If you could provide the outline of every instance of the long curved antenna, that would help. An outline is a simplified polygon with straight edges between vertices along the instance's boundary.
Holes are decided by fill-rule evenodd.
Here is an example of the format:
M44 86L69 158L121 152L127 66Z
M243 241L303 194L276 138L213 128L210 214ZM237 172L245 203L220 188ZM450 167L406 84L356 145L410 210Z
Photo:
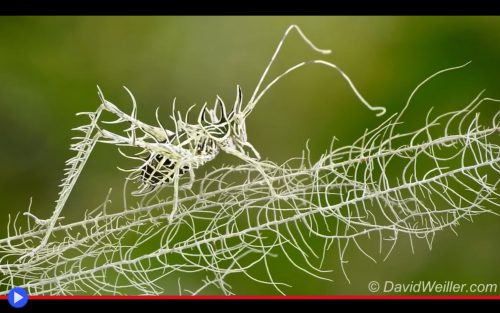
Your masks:
M286 75L295 70L303 66L310 64L321 64L333 68L338 71L347 82L359 100L368 108L373 111L380 111L375 115L380 116L386 113L385 107L376 107L369 104L362 96L356 88L349 77L335 64L322 60L314 60L302 62L291 67L273 80L261 92L260 89L262 84L270 68L278 54L286 38L291 30L296 30L305 42L315 51L324 54L330 54L332 50L322 49L315 46L303 33L297 25L291 25L285 32L283 37L279 43L272 57L270 62L263 73L252 96L244 110L244 116L247 117L251 112L262 96L277 82Z
M278 76L265 87L262 91L255 99L256 104L264 94L275 84L282 78L292 72L306 65L313 64L317 64L326 66L334 69L338 71L341 75L347 82L352 90L356 96L366 107L372 111L380 111L375 116L380 116L386 113L386 108L379 106L373 106L368 103L360 93L357 89L352 81L347 74L341 70L338 66L332 63L322 60L311 60L302 62L291 67L287 70ZM250 112L246 113L249 114Z
M297 32L308 45L311 49L322 54L330 54L332 50L326 49L321 49L316 46L312 43L310 39L308 39L302 31L297 25L291 25L285 32L276 49L269 63L265 69L247 105L244 110L246 115L253 110L256 103L255 99L264 80L276 58L279 53L284 42L287 37L292 30L296 30Z

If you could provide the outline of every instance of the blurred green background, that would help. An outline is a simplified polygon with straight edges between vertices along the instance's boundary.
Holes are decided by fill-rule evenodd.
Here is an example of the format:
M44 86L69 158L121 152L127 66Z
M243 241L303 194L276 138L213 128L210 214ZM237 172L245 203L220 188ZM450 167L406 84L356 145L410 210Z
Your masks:
M213 102L217 93L230 104L234 101L236 84L240 84L247 100L287 26L295 22L320 48L332 48L333 54L324 58L340 66L352 79L366 99L373 104L387 106L389 115L401 109L413 88L429 75L441 69L473 61L468 68L439 77L419 93L405 120L409 128L422 126L427 111L434 106L437 113L464 107L485 87L487 96L500 98L500 18L496 17L0 17L0 188L0 236L5 237L6 214L26 210L32 196L34 213L48 218L54 206L65 160L73 155L68 149L73 132L69 130L85 121L74 113L97 109L96 83L100 85L109 101L129 110L131 102L121 86L126 85L134 94L138 102L140 119L153 123L155 107L160 106L160 114L169 115L173 97L177 98L178 108L182 111L194 103ZM349 144L367 128L375 127L381 120L363 106L336 72L325 68L312 66L296 72L276 85L262 100L247 121L249 139L265 158L278 162L300 155L308 138L314 159L327 149L333 136L340 139L339 145ZM450 230L437 234L431 252L423 241L417 244L415 254L411 252L408 241L401 240L389 260L375 264L353 249L348 253L346 267L351 284L344 278L337 261L331 260L334 283L317 280L283 264L280 276L288 276L286 282L295 287L284 290L290 294L368 294L367 283L373 280L403 282L423 280L452 280L458 282L500 282L500 217L491 215L476 217L473 224L465 222L458 228L459 239ZM100 145L91 158L63 214L69 221L80 218L84 210L93 208L102 203L110 186L119 191L125 175L115 167L125 162L114 147ZM296 35L292 35L284 47L271 76L300 61L316 57ZM254 284L243 276L231 280L236 290L249 294L275 293L270 287ZM493 107L484 109L485 114L492 114L499 109Z

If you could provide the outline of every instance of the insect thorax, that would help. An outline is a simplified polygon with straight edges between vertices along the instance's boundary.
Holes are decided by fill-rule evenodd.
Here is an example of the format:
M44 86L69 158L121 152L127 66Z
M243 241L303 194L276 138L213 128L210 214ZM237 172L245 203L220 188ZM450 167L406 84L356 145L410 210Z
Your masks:
M135 195L140 195L155 191L181 177L188 171L191 176L191 182L194 178L194 170L215 158L221 150L238 150L242 151L246 141L245 119L241 107L242 97L241 90L238 85L236 101L233 109L228 112L221 98L218 96L213 109L207 109L206 103L199 112L198 123L188 123L188 113L184 118L179 115L172 114L175 125L175 131L165 130L158 121L160 127L150 126L131 119L114 106L108 105L122 120L132 120L133 130L140 130L144 136L139 138L150 143L136 146L143 148L148 157L142 158L142 164L134 170L133 179L141 183Z

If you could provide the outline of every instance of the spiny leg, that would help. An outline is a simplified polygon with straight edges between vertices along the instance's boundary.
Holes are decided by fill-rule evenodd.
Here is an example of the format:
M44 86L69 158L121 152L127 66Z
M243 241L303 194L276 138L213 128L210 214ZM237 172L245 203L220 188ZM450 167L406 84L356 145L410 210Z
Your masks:
M56 224L60 219L60 215L87 161L97 142L99 141L101 134L97 126L103 107L101 105L95 112L83 113L90 117L91 123L74 129L82 131L86 134L85 135L80 142L76 143L71 146L72 150L77 151L77 155L66 162L68 166L67 171L61 185L62 189L59 193L59 197L56 202L56 206L50 218L45 220L35 218L35 222L38 224L46 227L46 231L38 246L33 249L28 253L20 257L20 259L28 258L33 256L46 246L54 229ZM34 217L30 212L27 216Z

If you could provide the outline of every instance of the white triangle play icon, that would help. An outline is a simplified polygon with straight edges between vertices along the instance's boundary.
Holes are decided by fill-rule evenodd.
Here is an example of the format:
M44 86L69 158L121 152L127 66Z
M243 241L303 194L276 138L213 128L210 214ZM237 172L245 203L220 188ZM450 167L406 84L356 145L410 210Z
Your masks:
M24 297L19 294L16 292L14 292L14 303L16 303L24 298Z

